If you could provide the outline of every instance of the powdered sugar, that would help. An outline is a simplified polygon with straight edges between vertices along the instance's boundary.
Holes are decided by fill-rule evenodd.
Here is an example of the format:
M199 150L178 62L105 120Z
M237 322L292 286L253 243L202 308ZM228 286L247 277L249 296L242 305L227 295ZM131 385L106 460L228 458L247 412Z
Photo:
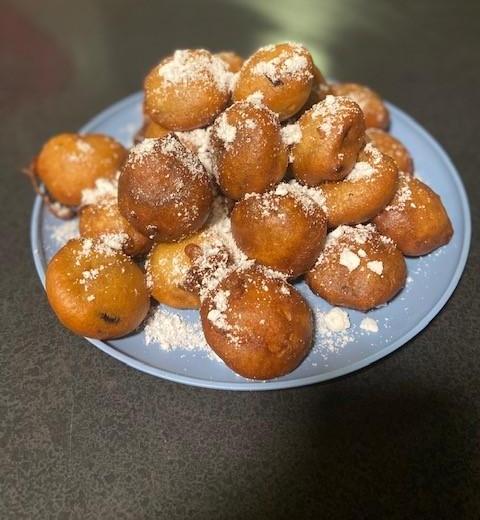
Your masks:
M360 180L364 180L369 178L377 172L368 162L362 161L358 161L355 165L353 169L345 179L346 181L355 182Z
M349 249L346 248L341 251L339 263L347 268L350 272L358 268L360 264L360 260L359 256Z
M360 326L361 329L372 333L377 333L379 329L377 321L372 318L368 317L366 317L361 321Z
M106 247L106 248L118 251L122 250L123 246L127 242L129 238L126 233L105 233L100 236L99 241L99 247Z
M364 148L363 150L366 155L367 155L374 165L379 165L382 163L383 159L383 155L381 151L377 148L373 142L368 142Z
M206 173L198 157L184 146L176 136L170 134L158 140L161 153L175 157L189 172L193 177L198 176L202 176Z
M230 291L226 290L218 290L214 295L212 299L213 307L209 312L206 318L217 328L226 331L232 330L232 325L227 321L225 313L227 311L229 303L228 304L228 299L230 296Z
M236 127L228 123L227 117L227 113L225 112L216 120L215 127L215 133L217 137L223 141L224 145L228 148L230 144L234 142L236 135Z
M367 262L367 268L380 276L383 272L383 262L374 260L375 261L371 261Z
M147 321L145 325L145 341L147 345L154 343L158 345L163 351L173 351L179 349L191 352L197 352L204 353L211 359L221 362L220 358L211 349L206 342L199 319L191 323L179 315L168 311L160 305L152 314Z
M326 313L319 310L315 310L314 315L315 321L316 343L313 349L313 354L319 354L324 360L328 359L330 355L339 353L346 345L354 340L354 336L349 333L350 322L347 314L346 318L341 316L338 312L333 309ZM330 328L338 320L338 330L333 330ZM330 326L327 325L326 316L329 315ZM330 314L333 310L334 314ZM344 312L340 309L337 310Z
M78 219L74 219L63 222L59 225L51 228L51 237L55 242L59 246L63 246L69 240L78 236L79 232L78 223Z
M146 138L131 149L127 161L130 164L140 163L146 160L150 156L154 156L157 154L171 155L186 168L193 177L206 175L205 170L197 155L192 152L182 144L180 140L176 135L172 133L160 138Z
M278 185L272 193L279 196L284 196L289 195L295 197L295 199L301 203L308 214L315 210L318 205L326 214L326 200L323 191L319 188L314 188L303 185L294 180L287 183L283 182Z
M343 254L343 264L348 268L356 268L360 262L360 257L364 258L367 256L365 251L360 246L357 253L349 249L357 245L362 245L376 237L381 243L392 246L393 242L389 237L379 234L373 224L367 224L365 225L359 224L355 226L349 226L343 225L338 227L327 235L325 246L323 251L319 257L316 265L319 265L328 259L332 260L338 256L342 264L342 252ZM349 251L347 254L343 251Z
M324 321L327 328L331 331L335 332L339 332L347 330L350 326L350 321L347 312L337 307L335 307L325 314L324 315Z
M81 205L97 204L107 199L116 199L118 191L118 179L120 172L117 172L117 175L113 178L100 178L96 179L94 188L87 188L82 191L82 200Z
M268 78L271 83L276 84L281 84L285 79L310 80L314 78L310 68L309 62L305 55L305 48L298 45L292 45L289 51L283 50L276 56L268 60L259 61L252 68L252 73L258 75L262 75ZM265 51L269 49L261 48L259 52Z
M228 213L228 209L225 201L222 196L217 196L214 200L211 215L205 231L206 240L213 245L220 245L226 248L234 264L239 265L244 265L247 259L246 255L239 249L232 234L231 227L231 222Z
M113 256L118 254L122 250L123 246L128 239L128 235L125 233L108 233L102 235L97 239L85 238L81 238L81 248L77 255L76 265L80 265L80 259L88 257L94 254L107 256Z
M299 143L301 139L302 135L301 129L298 123L293 124L285 125L281 130L282 139L286 146L290 146Z
M93 152L94 148L86 141L82 139L78 139L75 144L77 150L83 154L88 154L92 152Z
M213 127L209 127L205 129L198 129L187 132L177 132L176 134L182 143L195 153L199 159L208 174L213 176L213 162L212 153L210 145L210 135Z
M189 50L176 50L171 59L158 68L158 74L169 84L187 86L189 83L208 80L213 81L218 89L225 92L230 89L233 75L228 69L226 63L218 57L210 54L208 51L202 50L193 51Z
M355 110L355 105L347 98L331 95L327 95L325 99L313 106L309 111L313 120L320 119L319 127L327 137L335 131L339 132L343 131L343 125L336 124L345 115Z
M155 148L159 140L158 138L145 138L129 150L128 162L132 162L135 163L144 161L146 157L147 157L155 152Z
M317 188L309 188L300 184L296 181L291 181L288 183L282 182L276 186L274 190L264 193L249 193L245 195L244 199L254 198L258 200L259 217L267 217L273 214L277 214L280 210L279 201L279 197L284 197L288 196L293 197L307 215L311 215L320 208L325 211L325 199L322 191Z
M55 201L50 203L50 208L53 214L60 218L65 219L69 219L72 215L72 209L69 207L62 204L57 201Z
M262 106L263 106L263 103L264 95L261 91L257 90L251 94L246 98L246 101L255 105Z
M411 181L411 177L407 174L400 173L399 180L399 187L397 191L391 204L386 207L384 211L389 211L404 210L407 205L409 205L412 207L416 207L416 205L411 203L412 195L412 191L409 185Z

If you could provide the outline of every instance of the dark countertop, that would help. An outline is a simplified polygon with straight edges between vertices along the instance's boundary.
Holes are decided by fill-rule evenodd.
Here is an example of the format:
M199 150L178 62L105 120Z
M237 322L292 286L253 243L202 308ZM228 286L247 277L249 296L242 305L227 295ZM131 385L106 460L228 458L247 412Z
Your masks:
M480 74L479 2L422 1L388 2L360 0L290 1L139 1L85 0L81 2L14 0L0 3L0 138L2 248L0 402L0 518L151 519L382 518L478 518L480 514L480 376L479 235L480 167L478 141ZM473 214L473 240L468 267L452 299L426 330L394 354L364 370L332 382L294 390L263 393L233 393L198 389L163 381L128 368L62 328L50 310L32 262L28 233L33 194L18 171L52 133L77 129L101 109L138 89L143 75L156 60L176 47L205 46L214 49L231 48L245 54L261 44L284 39L300 40L312 47L323 71L331 77L356 80L372 86L419 121L445 146L468 188Z

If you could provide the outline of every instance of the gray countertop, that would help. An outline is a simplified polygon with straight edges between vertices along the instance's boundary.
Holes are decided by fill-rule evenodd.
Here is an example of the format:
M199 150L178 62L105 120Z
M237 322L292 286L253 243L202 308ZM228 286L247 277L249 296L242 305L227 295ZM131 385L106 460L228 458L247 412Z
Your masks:
M0 479L0 519L46 518L101 519L191 518L196 519L337 518L476 518L480 517L480 379L479 236L480 167L478 142L480 75L479 2L330 0L320 1L140 1L85 0L81 2L16 0L0 3L0 92L1 238ZM51 134L77 129L100 110L136 90L149 67L174 48L203 46L217 50L230 48L246 54L261 44L286 39L304 40L327 76L369 84L427 128L447 150L466 184L472 206L473 241L467 270L451 300L427 329L394 354L355 374L324 384L294 390L259 393L236 393L197 389L159 380L126 367L62 328L51 312L33 265L29 245L29 221L33 197L28 183L18 172Z

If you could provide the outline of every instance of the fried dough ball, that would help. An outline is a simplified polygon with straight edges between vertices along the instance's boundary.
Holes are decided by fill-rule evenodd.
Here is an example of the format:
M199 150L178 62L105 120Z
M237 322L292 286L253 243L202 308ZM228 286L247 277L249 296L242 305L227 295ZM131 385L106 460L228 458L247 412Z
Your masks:
M235 205L231 215L232 233L239 248L250 258L273 269L286 274L290 277L298 277L313 266L323 247L327 230L326 218L321 206L321 193L294 182L290 184L283 183L277 186L276 190L261 194L253 194L246 197Z
M314 79L310 95L306 102L301 109L288 119L283 121L284 124L290 124L295 123L309 110L316 104L324 100L327 95L331 94L330 87L328 83L327 83L319 69L314 64Z
M141 138L160 138L165 136L172 131L168 130L149 118L147 118L144 126L141 133Z
M200 246L205 241L201 234L196 234L187 239L174 243L158 243L152 249L149 255L146 265L147 278L149 282L152 296L159 302L176 308L187 309L198 309L200 306L199 296L191 291L187 290L184 284L188 273L192 266L191 258L187 254L186 250L187 246L194 244Z
M320 102L324 100L326 96L331 94L331 90L330 86L325 79L318 67L314 64L313 70L314 78L312 88L312 92L310 98L312 101L312 105Z
M177 132L176 134L181 143L188 149L195 154L199 155L199 158L201 158L201 153L202 149L208 148L209 144L208 140L211 127L204 128L198 129L186 132Z
M307 101L310 95L314 78L314 67L311 55L304 46L294 43L281 43L260 48L245 62L237 76L232 94L234 101L244 100L253 95L259 96L263 104L279 115L280 121L287 119L299 111Z
M315 266L306 276L306 281L313 292L326 300L331 304L337 306L343 306L362 311L366 311L379 306L389 301L404 287L406 279L406 264L403 255L390 238L384 236L377 232L374 226L370 225L342 226L337 228L328 235L326 245Z
M411 173L414 171L413 164L413 160L407 148L397 139L383 130L375 128L368 128L366 131L367 136L374 145L383 153L391 157L395 162L399 170L404 172Z
M389 112L381 97L373 90L366 86L354 83L339 83L331 85L332 93L336 96L344 96L348 97L357 103L362 110L365 118L365 123L367 128L373 128L388 129L390 122L390 117Z
M57 252L49 264L46 273L46 289L49 303L62 324L77 334L93 338L104 339L121 337L135 330L144 319L149 309L150 301L144 274L134 262L120 251L103 242L82 238L71 240Z
M365 127L362 113L357 104L347 98L328 95L323 102L317 104L304 114L299 120L301 135L300 141L293 146L292 151L293 160L292 169L295 177L303 183L313 187L326 180L340 180L346 177L356 163L358 154L365 143Z
M390 205L373 220L379 231L393 239L403 253L408 256L419 256L427 254L439 247L448 243L453 235L453 230L451 222L439 196L434 191L421 181L408 174L402 173L400 176L398 189Z
M204 333L207 341L212 348L232 370L245 377L255 379L269 379L289 373L297 367L309 352L312 343L313 327L312 313L306 301L292 286L263 267L253 266L245 269L238 268L229 273L202 302L200 313Z
M120 213L141 233L157 241L170 242L179 240L192 234L202 227L209 215L213 197L212 187L209 178L197 156L188 151L172 133L160 139L146 139L131 149L119 179L118 197Z
M247 102L236 102L217 118L212 128L210 139L215 174L222 192L232 199L237 200L243 197L246 193L255 192L263 192L279 182L284 176L288 162L287 148L283 142L278 119L268 108Z
M83 237L96 239L106 235L124 235L126 238L123 244L123 252L129 256L133 257L146 254L150 250L152 243L150 239L136 230L120 213L116 197L114 198L109 197L97 203L84 206L80 209L79 220L79 225L80 235Z
M224 60L203 49L195 50L178 50L171 56L166 58L149 73L144 82L146 114L155 122L166 129L175 130L189 130L202 127L211 123L214 119L226 106L230 97L230 84L232 77Z
M376 216L390 203L397 189L398 177L398 170L392 158L381 153L370 142L360 153L354 168L344 180L339 182L328 182L323 184L321 188L326 200L328 227L333 228L343 224L355 224L365 222Z
M78 206L81 201L82 190L86 188L92 188L97 178L106 177L113 178L124 162L127 156L127 150L111 137L100 134L79 134L65 133L53 137L44 145L35 162L35 172L44 184L52 198L65 206Z
M229 71L233 73L237 73L241 68L244 62L243 58L234 52L230 51L224 51L216 54L215 55L225 62Z

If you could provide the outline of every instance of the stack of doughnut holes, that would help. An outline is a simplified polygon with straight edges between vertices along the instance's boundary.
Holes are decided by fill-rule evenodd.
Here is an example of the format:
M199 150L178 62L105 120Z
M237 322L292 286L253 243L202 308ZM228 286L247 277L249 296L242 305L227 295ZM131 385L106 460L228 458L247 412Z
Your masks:
M389 133L389 111L377 92L356 83L328 84L303 45L289 42L261 47L246 60L231 51L214 54L204 49L178 50L155 66L144 79L144 122L130 151L107 135L67 133L51 137L33 161L33 171L50 196L52 211L67 207L79 215L80 236L67 242L50 261L45 279L48 300L61 323L76 334L101 339L117 338L134 332L144 321L153 300L178 309L198 309L206 341L230 368L244 377L265 380L289 373L303 361L312 347L314 323L311 307L291 283L303 276L311 291L331 304L367 312L392 300L407 283L405 256L422 256L449 242L453 229L439 196L414 175L413 161L406 147Z

